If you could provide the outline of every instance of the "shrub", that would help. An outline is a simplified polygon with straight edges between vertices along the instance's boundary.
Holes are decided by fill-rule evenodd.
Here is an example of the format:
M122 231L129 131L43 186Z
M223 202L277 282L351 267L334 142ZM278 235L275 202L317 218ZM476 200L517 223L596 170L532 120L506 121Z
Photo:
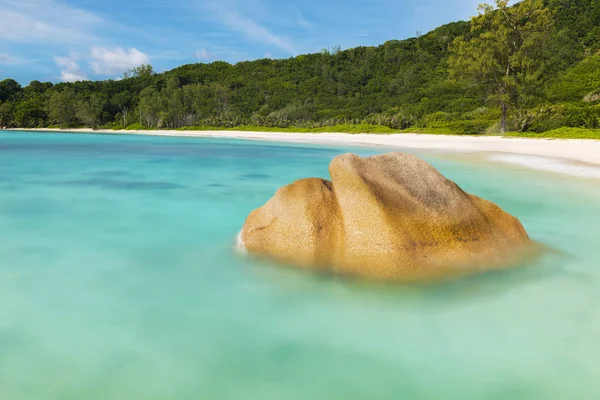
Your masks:
M485 132L488 128L494 124L495 120L475 119L464 119L465 115L453 114L442 112L437 112L426 115L423 119L423 128L436 130L437 129L447 130L448 133L463 134L479 134ZM481 115L476 113L468 116L473 117L477 117Z
M549 92L550 98L554 100L571 101L580 101L592 91L597 90L600 86L600 54L596 54L585 58L580 62L574 65L568 70L550 87Z
M457 121L453 121L448 124L448 127L458 134L468 134L466 135L480 134L486 131L493 123L489 121L479 121L475 120L471 121L459 120Z
M147 127L138 122L133 124L132 124L126 127L126 130L147 130Z
M501 119L501 110L496 107L492 108L486 107L481 107L472 111L463 113L462 115L462 119L471 120L484 120L488 121L499 120Z
M531 124L529 131L539 133L553 130L562 127L565 123L565 119L563 115L559 114L551 114L546 113L538 115L534 118Z
M563 114L564 118L564 125L568 127L578 127L592 129L598 128L600 115L600 106L583 106L585 107L569 105L564 108Z
M436 113L429 114L424 117L424 123L426 127L430 127L434 128L439 127L445 127L448 123L452 119L450 113L440 112L434 112Z

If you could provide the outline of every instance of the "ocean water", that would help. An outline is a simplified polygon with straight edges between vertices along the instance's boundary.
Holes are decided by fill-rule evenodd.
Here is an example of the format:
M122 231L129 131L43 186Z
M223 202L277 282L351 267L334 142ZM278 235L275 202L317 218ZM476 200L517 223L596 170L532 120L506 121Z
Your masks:
M417 152L468 191L492 200L520 218L532 237L553 249L537 262L519 269L431 285L395 285L358 282L316 275L241 257L233 252L235 237L249 212L269 199L277 188L303 176L327 176L327 165L334 156L350 150L365 155L386 152L385 148L345 148L226 140L128 136L0 132L0 400L268 399L600 399L600 181L557 174L461 154Z

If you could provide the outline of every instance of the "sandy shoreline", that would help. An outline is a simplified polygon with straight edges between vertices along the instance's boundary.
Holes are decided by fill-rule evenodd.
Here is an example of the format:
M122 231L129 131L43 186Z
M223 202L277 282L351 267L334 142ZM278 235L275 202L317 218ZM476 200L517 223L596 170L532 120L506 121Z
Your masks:
M125 131L78 129L63 130L41 129L33 129L29 131L53 131L71 133L92 133L161 136L213 138L224 138L319 144L348 145L369 145L404 148L438 150L462 152L505 153L549 158L578 163L594 164L586 167L593 168L600 165L600 141L570 139L566 140L552 139L507 138L495 136L485 136L481 137L416 134L405 133L388 135L374 134L316 133L287 133L265 132L227 131L168 131L164 130L144 131ZM519 163L517 157L515 163Z

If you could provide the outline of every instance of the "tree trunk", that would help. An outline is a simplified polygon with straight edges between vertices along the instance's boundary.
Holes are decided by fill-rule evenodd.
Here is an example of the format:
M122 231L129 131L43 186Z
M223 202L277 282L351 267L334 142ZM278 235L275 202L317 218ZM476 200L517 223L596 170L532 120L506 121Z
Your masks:
M506 133L507 119L507 106L504 102L502 105L501 130L501 134L505 134Z

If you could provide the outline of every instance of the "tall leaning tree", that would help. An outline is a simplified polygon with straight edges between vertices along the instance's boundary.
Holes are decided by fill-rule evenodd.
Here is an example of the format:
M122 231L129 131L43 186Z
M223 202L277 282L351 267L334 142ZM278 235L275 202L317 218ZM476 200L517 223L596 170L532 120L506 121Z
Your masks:
M510 108L521 112L539 100L544 88L548 54L546 46L551 37L554 27L552 11L544 7L543 0L524 0L509 7L509 0L495 0L495 7L489 4L480 4L478 15L472 18L470 34L456 39L450 46L451 55L449 61L450 76L467 84L480 86L485 90L488 100L502 109L501 132L505 134L507 127L507 115Z

